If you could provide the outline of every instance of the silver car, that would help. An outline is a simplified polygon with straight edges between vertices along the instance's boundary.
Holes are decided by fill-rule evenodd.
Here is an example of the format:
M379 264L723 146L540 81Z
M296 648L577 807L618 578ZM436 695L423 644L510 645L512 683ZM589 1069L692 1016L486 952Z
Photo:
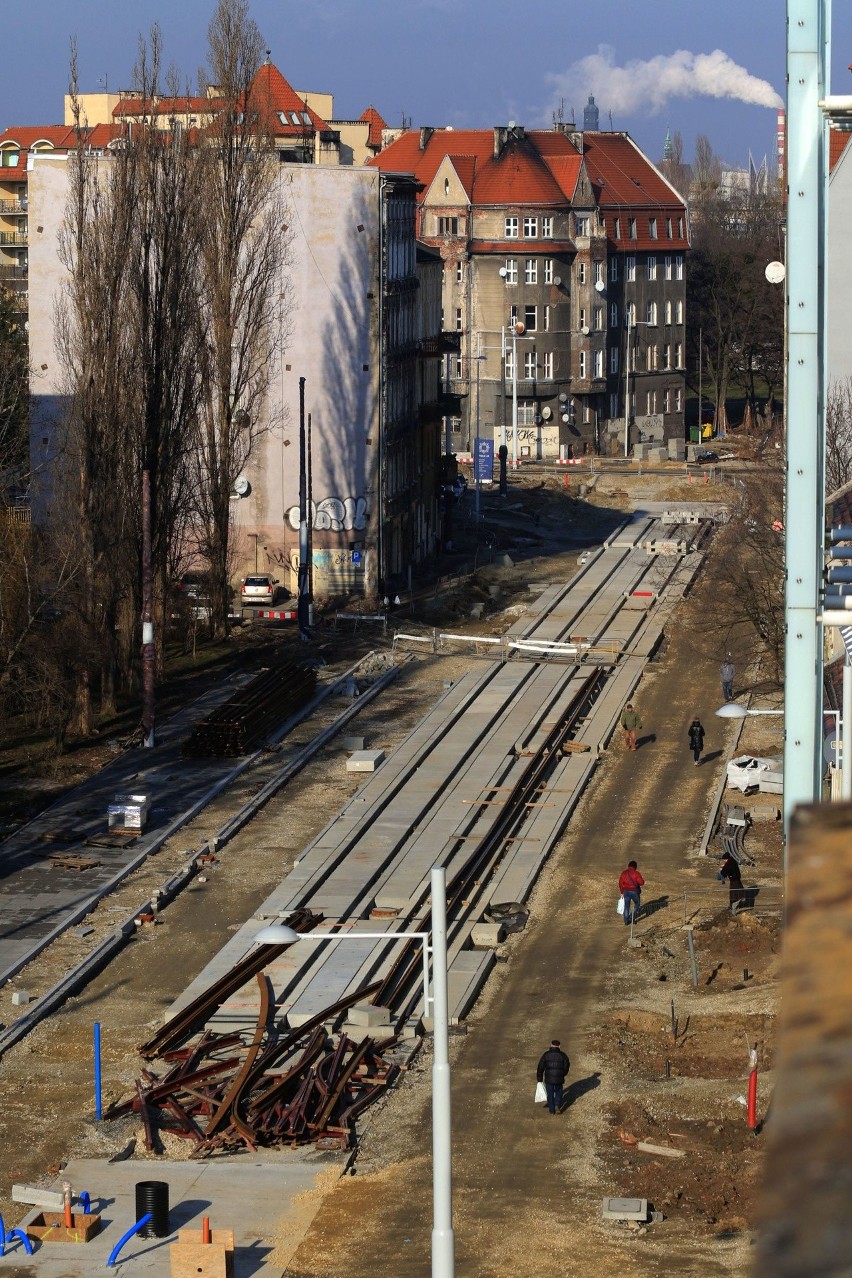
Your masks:
M242 580L241 591L241 601L243 606L250 605L273 605L277 597L279 580L267 574L248 576Z

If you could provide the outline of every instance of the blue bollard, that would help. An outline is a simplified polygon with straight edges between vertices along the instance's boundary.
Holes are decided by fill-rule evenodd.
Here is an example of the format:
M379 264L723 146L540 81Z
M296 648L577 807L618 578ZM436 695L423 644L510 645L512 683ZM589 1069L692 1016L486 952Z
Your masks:
M102 1091L101 1068L101 1028L100 1023L94 1022L94 1083L95 1105L95 1121L102 1121Z

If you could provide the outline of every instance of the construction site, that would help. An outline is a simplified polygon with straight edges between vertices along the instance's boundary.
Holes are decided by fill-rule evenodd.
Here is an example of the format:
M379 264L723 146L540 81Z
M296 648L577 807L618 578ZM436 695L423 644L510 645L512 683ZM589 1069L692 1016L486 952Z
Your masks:
M597 477L514 475L510 502L486 493L475 524L472 493L464 499L452 569L376 617L345 608L318 621L309 646L281 627L244 627L238 642L257 656L221 672L160 729L157 749L91 757L91 774L6 837L3 848L0 1208L9 1235L3 1264L14 1275L85 1275L109 1263L137 1274L336 1275L428 1273L435 1193L432 1181L433 1068L442 973L436 970L436 929L441 933L451 1088L452 1223L457 1271L477 1278L556 1265L564 1272L745 1275L751 1271L766 1164L764 1124L774 1081L784 891L779 798L727 787L727 763L737 755L774 756L781 747L777 720L720 719L720 661L732 651L739 700L780 698L754 664L752 636L707 623L716 604L714 544L739 491L725 476L664 467ZM571 1059L562 1111L553 1119L534 1099L537 1060L555 1037ZM627 928L616 910L619 874L632 859L645 877L639 920ZM717 871L732 850L746 885L736 907ZM631 701L642 719L635 753L626 748L619 719ZM695 762L686 736L693 718L705 727L703 755ZM447 883L435 925L434 867Z

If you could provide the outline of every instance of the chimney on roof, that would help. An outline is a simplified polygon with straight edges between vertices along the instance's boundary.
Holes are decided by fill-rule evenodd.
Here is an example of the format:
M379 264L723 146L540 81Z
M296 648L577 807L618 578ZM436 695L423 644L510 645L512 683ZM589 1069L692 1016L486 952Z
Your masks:
M419 146L420 151L424 151L434 131L433 127L427 126L420 127Z
M504 126L495 126L493 129L493 155L495 159L499 158L506 143L509 130Z

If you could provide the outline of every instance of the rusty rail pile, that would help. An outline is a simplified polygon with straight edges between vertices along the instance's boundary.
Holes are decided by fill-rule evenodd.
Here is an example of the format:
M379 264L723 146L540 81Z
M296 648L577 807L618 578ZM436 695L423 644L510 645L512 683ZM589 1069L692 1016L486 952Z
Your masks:
M257 1041L246 1050L239 1034L204 1033L194 1044L167 1052L163 1057L164 1073L144 1069L133 1094L104 1113L107 1121L135 1113L141 1121L147 1150L155 1149L158 1132L167 1133L194 1142L193 1158L241 1149L320 1142L324 1147L348 1147L352 1139L355 1119L394 1079L400 1068L382 1055L397 1041L367 1039L357 1044L342 1034L335 1045L321 1024L303 1028L276 1042L273 1037L261 1052Z
M197 726L182 748L185 757L232 757L247 754L261 744L271 731L308 702L315 692L316 670L293 660L284 660L260 674Z

